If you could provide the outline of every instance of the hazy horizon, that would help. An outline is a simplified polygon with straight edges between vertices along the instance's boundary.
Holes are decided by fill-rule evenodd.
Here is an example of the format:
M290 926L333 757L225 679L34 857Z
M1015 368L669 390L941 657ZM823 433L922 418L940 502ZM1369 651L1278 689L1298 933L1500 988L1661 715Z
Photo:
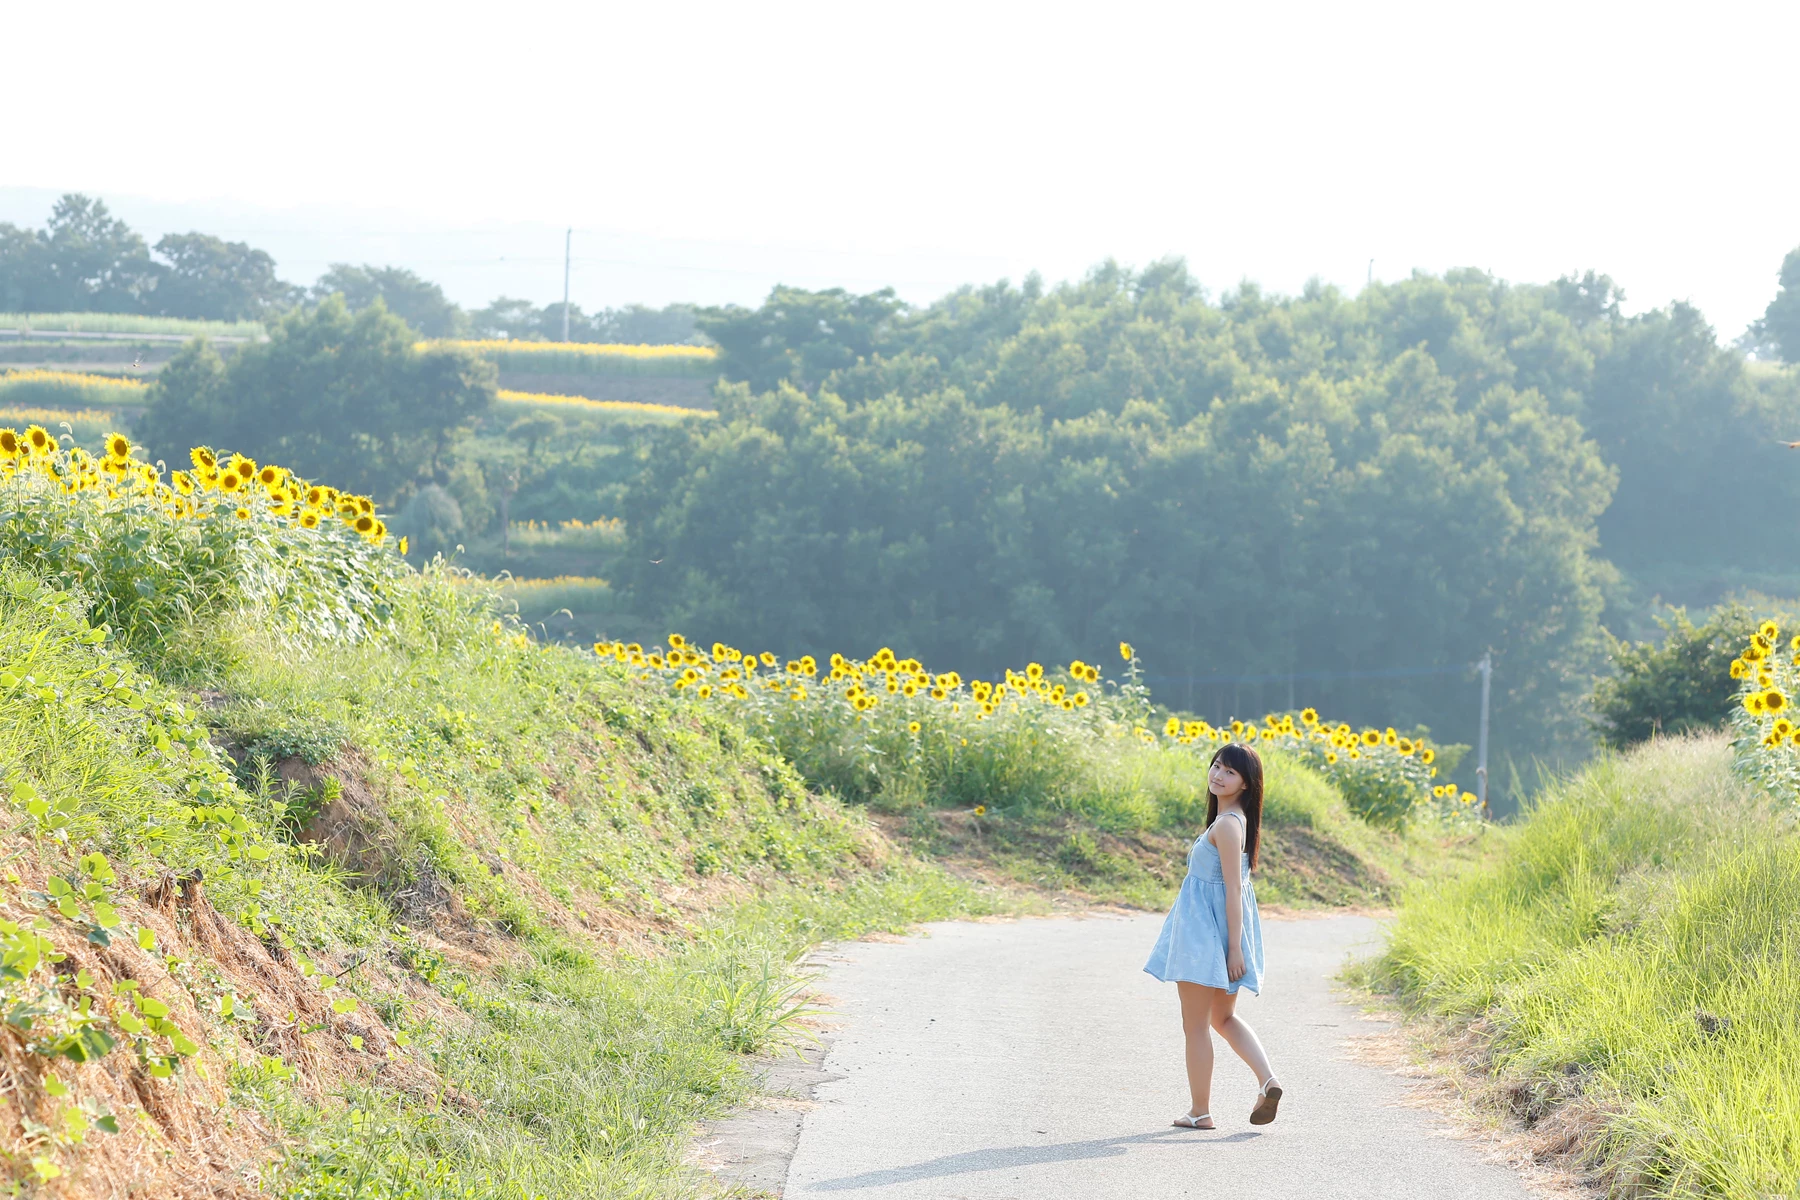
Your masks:
M1291 294L1314 276L1353 293L1366 281L1470 265L1521 283L1592 269L1612 275L1636 311L1690 300L1729 341L1769 303L1783 253L1800 242L1799 166L1766 127L1785 111L1785 48L1800 41L1800 9L1766 3L1687 8L1534 5L1456 9L1393 3L1360 9L1294 2L1249 10L1139 4L1113 8L1103 21L1075 8L783 6L775 11L699 5L680 14L551 4L529 22L418 21L403 12L324 4L302 24L279 12L192 3L149 25L126 6L99 4L94 21L121 34L84 44L80 88L59 55L19 59L0 90L20 113L55 95L56 119L15 122L0 187L0 219L37 226L60 191L96 194L147 236L199 228L269 249L286 279L308 284L333 260L410 266L470 307L509 293L542 304L561 297L563 228L577 228L571 298L588 309L640 302L756 303L775 282L866 291L891 284L910 302L1002 278L1073 279L1108 257L1136 265L1179 254L1215 295L1245 279ZM13 16L10 33L51 44L58 18L41 8Z

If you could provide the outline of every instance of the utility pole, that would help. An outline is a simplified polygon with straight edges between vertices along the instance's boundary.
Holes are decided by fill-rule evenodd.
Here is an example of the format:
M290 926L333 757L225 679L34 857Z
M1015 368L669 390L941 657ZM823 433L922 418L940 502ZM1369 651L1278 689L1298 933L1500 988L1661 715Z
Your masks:
M572 227L566 230L565 243L565 281L562 314L562 341L566 344L570 339L570 321L569 312L570 290L570 272L572 237Z
M1372 285L1372 268L1374 260L1372 257L1368 262L1368 266L1366 280L1366 288Z
M1487 790L1488 778L1488 740L1490 688L1492 669L1491 648L1477 665L1481 675L1481 704L1478 740L1478 763L1477 767L1478 797L1484 819L1490 818Z

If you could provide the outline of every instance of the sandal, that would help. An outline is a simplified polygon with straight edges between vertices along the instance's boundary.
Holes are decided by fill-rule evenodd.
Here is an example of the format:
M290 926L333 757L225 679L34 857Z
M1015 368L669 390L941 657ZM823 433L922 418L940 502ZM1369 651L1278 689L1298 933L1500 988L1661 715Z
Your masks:
M1259 1099L1249 1119L1252 1125L1265 1125L1273 1122L1276 1118L1278 1105L1283 1093L1281 1086L1272 1077L1259 1088Z
M1184 1115L1175 1119L1171 1124L1176 1127L1200 1130L1210 1130L1216 1128L1209 1113L1198 1115ZM1210 1123L1205 1125L1200 1124L1203 1120Z

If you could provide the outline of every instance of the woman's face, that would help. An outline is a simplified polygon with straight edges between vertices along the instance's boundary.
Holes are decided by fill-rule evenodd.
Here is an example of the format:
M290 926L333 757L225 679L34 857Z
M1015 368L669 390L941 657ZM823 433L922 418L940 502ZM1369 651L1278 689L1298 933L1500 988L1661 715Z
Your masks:
M1238 772L1221 761L1216 761L1210 766L1209 777L1209 786L1212 793L1222 801L1234 800L1244 789L1244 779Z

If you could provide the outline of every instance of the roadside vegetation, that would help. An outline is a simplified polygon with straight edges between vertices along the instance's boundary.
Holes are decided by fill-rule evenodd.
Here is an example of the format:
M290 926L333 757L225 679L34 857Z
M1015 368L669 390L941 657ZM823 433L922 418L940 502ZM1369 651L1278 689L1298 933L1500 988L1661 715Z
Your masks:
M241 456L194 451L189 468L165 474L116 434L94 455L39 427L0 433L0 797L11 808L0 909L6 956L0 1050L14 1082L0 1127L10 1179L44 1195L207 1195L258 1188L290 1197L684 1196L700 1186L681 1162L692 1123L748 1096L747 1056L803 1038L810 1007L795 958L817 941L1042 903L973 877L1081 884L1093 895L1157 902L1170 889L1196 818L1192 791L1211 730L1132 722L1153 714L1131 676L1109 691L1084 663L1093 703L1078 706L1029 665L1017 675L1015 708L990 688L995 742L869 778L848 764L857 729L842 686L821 678L814 746L610 646L606 655L532 638L496 590L438 562L410 568L371 500ZM1338 789L1303 758L1343 733L1304 714L1260 727L1271 750L1271 823L1372 869L1401 864L1394 837L1351 815ZM934 846L888 818L998 831L1002 853L975 847L953 873L904 848ZM1302 904L1382 899L1388 878L1336 868L1272 888ZM1169 864L1120 866L1110 846L1150 835L1179 843ZM918 713L942 740L970 712L946 695ZM1369 745L1369 761L1423 763L1425 743ZM1435 800L1420 786L1410 816L1421 825Z
M1492 1098L1526 1125L1540 1152L1560 1156L1620 1197L1772 1196L1786 1193L1800 1174L1800 1034L1791 1015L1800 986L1800 852L1791 806L1779 806L1736 770L1727 738L1715 735L1658 739L1557 783L1536 800L1496 861L1461 878L1409 892L1384 953L1363 978L1446 1023L1468 1067L1491 1081Z
M55 1195L207 1195L263 1187L294 1196L557 1196L685 1194L680 1157L692 1121L745 1095L744 1055L792 1037L806 1009L791 962L812 941L994 907L996 898L908 860L852 810L808 792L793 771L721 715L639 684L613 663L529 639L487 590L405 567L381 532L280 470L239 475L239 459L193 469L193 495L125 452L90 464L28 430L5 457L0 506L10 541L0 552L0 795L12 810L1 904L6 935L7 1172L20 1186Z

